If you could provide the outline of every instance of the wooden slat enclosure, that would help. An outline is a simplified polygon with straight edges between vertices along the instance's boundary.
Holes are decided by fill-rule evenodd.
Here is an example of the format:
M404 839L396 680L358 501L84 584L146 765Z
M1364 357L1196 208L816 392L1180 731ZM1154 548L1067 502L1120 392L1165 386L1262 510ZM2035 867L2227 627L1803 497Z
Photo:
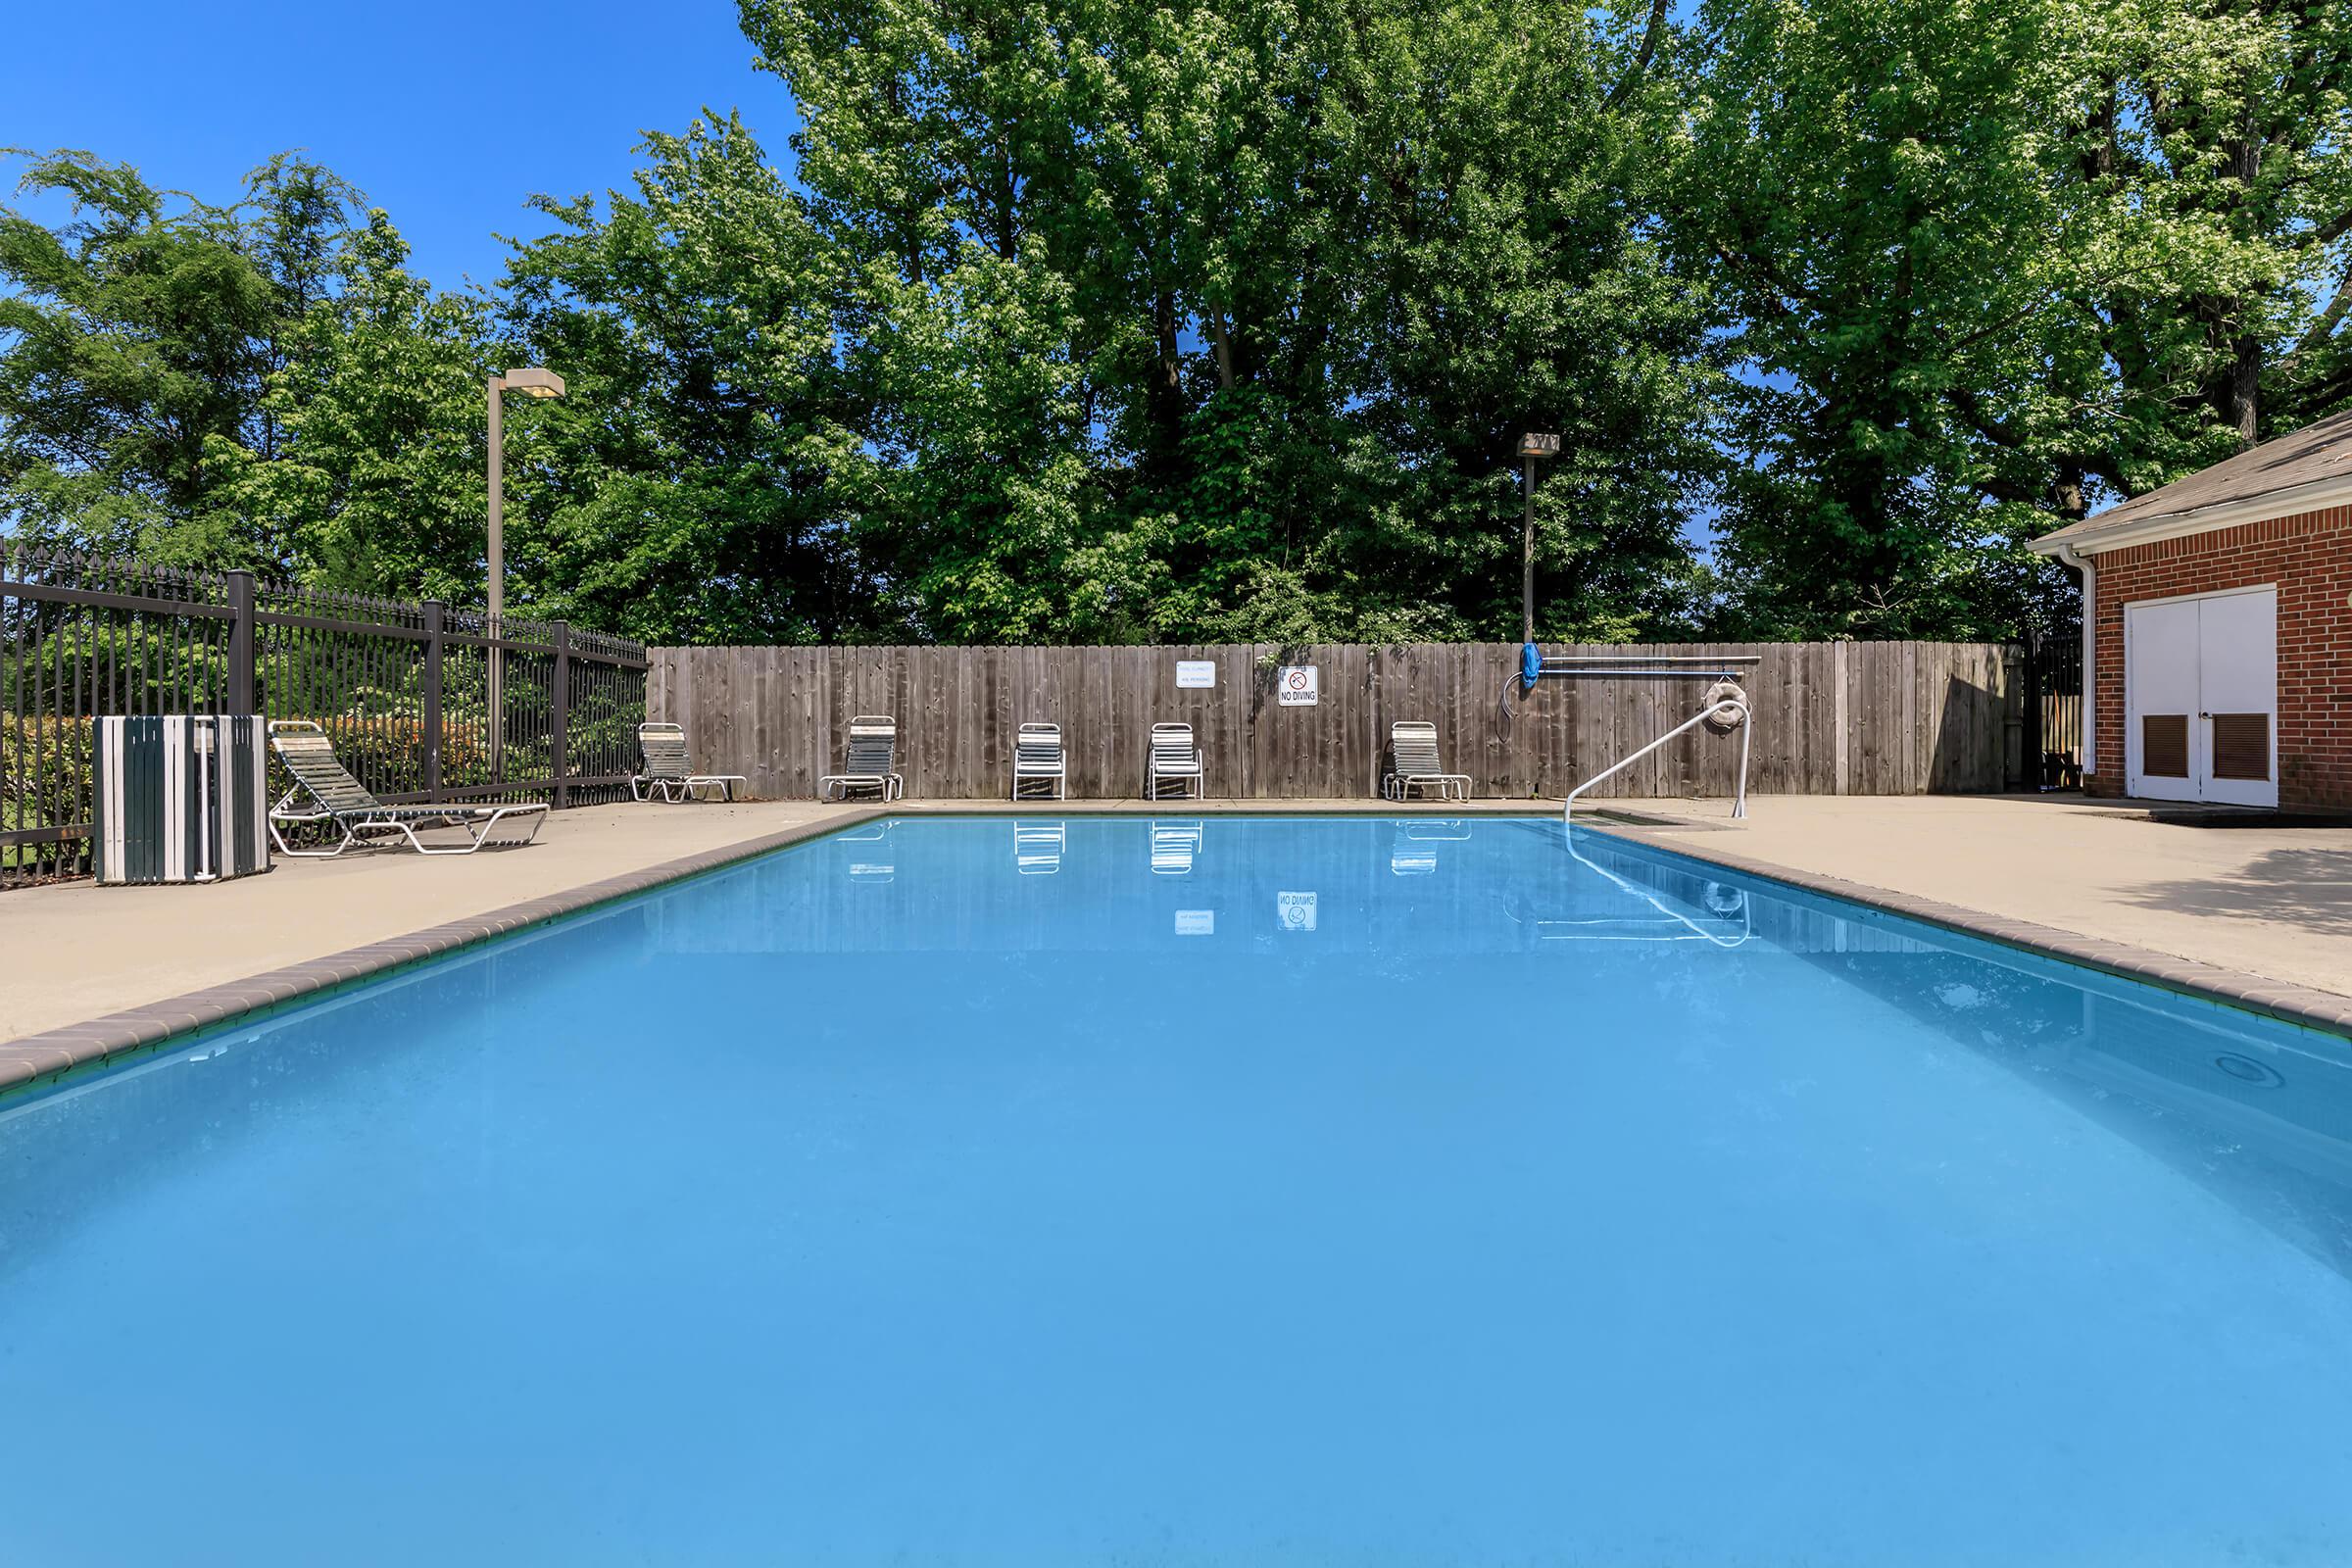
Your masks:
M684 725L697 770L745 775L755 798L808 798L840 761L851 715L890 712L900 720L901 766L910 797L986 800L1007 795L1014 730L1026 719L1058 722L1065 733L1071 800L1141 796L1147 734L1153 721L1190 721L1204 751L1207 795L1225 800L1377 796L1392 720L1433 720L1447 766L1470 775L1478 798L1556 797L1695 711L1705 681L1640 676L1544 680L1531 696L1503 699L1519 658L1514 644L1252 645L1173 647L882 647L668 648L649 651L648 716ZM2024 671L2019 651L2003 644L1918 643L1546 645L1547 658L1640 654L1758 657L1744 680L1756 712L1749 787L1753 793L1903 794L1998 790L2023 778ZM1738 741L1695 731L1607 782L1594 794L1635 798L1728 795L1734 786ZM1278 706L1276 669L1293 663L1318 666L1320 702L1311 708ZM1213 689L1178 688L1178 661L1213 662Z

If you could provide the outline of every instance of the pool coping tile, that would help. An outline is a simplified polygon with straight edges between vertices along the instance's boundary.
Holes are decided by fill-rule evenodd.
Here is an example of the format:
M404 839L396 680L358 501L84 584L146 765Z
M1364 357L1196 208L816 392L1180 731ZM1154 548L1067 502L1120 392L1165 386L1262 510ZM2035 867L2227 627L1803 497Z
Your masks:
M0 1042L0 1095L65 1075L206 1028L287 1005L519 930L542 925L582 910L896 813L879 805L849 810L466 917L448 921L89 1019Z

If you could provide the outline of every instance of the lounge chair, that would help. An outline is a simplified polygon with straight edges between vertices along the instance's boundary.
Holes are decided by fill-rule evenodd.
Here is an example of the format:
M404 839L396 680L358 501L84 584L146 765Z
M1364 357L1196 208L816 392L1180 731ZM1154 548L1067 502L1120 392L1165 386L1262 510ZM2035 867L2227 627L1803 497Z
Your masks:
M1066 760L1060 730L1056 724L1042 722L1023 722L1016 732L1011 783L1011 799L1021 799L1024 783L1041 783L1048 787L1046 798L1064 799L1066 790Z
M735 786L747 782L743 775L704 775L691 772L685 733L680 724L651 721L637 727L643 767L631 780L632 797L640 801L655 798L671 803L694 799L697 791L718 790L723 801L733 802Z
M1192 727L1186 723L1162 722L1152 726L1147 771L1147 799L1162 799L1162 788L1169 783L1175 784L1180 794L1200 798L1203 790L1203 768L1201 756L1195 744Z
M1436 789L1441 799L1469 799L1469 775L1445 771L1439 755L1436 725L1426 721L1399 721L1393 724L1391 736L1392 769L1383 779L1383 798L1400 802L1409 798L1411 791Z
M904 778L894 770L897 733L895 718L887 715L857 715L851 719L846 760L841 773L819 778L819 799L847 800L853 791L872 791L886 802L904 797Z
M529 819L529 831L514 843L532 843L550 808L544 803L490 805L385 805L342 767L324 731L314 721L277 720L270 724L271 746L297 782L269 811L270 830L280 854L300 858L332 858L372 836L399 835L421 855L466 855L484 847L496 826L508 818ZM281 826L331 823L343 836L333 849L296 850L288 844ZM418 830L457 826L468 836L466 844L427 845L416 837ZM306 793L318 808L301 810L294 803Z

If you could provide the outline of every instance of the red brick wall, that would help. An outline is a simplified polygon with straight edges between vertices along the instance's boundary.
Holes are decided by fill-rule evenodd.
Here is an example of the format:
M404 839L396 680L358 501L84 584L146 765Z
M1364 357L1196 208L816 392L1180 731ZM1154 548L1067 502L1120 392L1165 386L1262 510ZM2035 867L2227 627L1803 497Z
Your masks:
M2352 507L2343 507L2152 543L2096 556L2096 772L2084 780L2090 793L2120 797L2126 785L2124 607L2131 602L2276 583L2278 588L2278 743L2281 805L2352 807Z

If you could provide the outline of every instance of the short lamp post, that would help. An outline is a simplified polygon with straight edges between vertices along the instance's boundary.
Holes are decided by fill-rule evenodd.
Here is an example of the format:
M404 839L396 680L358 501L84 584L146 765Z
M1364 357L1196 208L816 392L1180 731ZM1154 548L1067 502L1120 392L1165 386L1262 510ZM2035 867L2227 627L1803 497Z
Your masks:
M1525 521L1523 539L1523 646L1532 647L1535 643L1535 578L1536 537L1534 498L1537 459L1556 457L1561 447L1561 436L1555 433L1525 433L1520 439L1517 452L1524 462L1524 484Z
M504 719L503 699L503 614L504 593L503 512L503 394L510 390L538 400L563 397L566 386L561 374L537 366L493 374L487 380L487 612L485 629L490 640L487 662L492 778L503 783Z

